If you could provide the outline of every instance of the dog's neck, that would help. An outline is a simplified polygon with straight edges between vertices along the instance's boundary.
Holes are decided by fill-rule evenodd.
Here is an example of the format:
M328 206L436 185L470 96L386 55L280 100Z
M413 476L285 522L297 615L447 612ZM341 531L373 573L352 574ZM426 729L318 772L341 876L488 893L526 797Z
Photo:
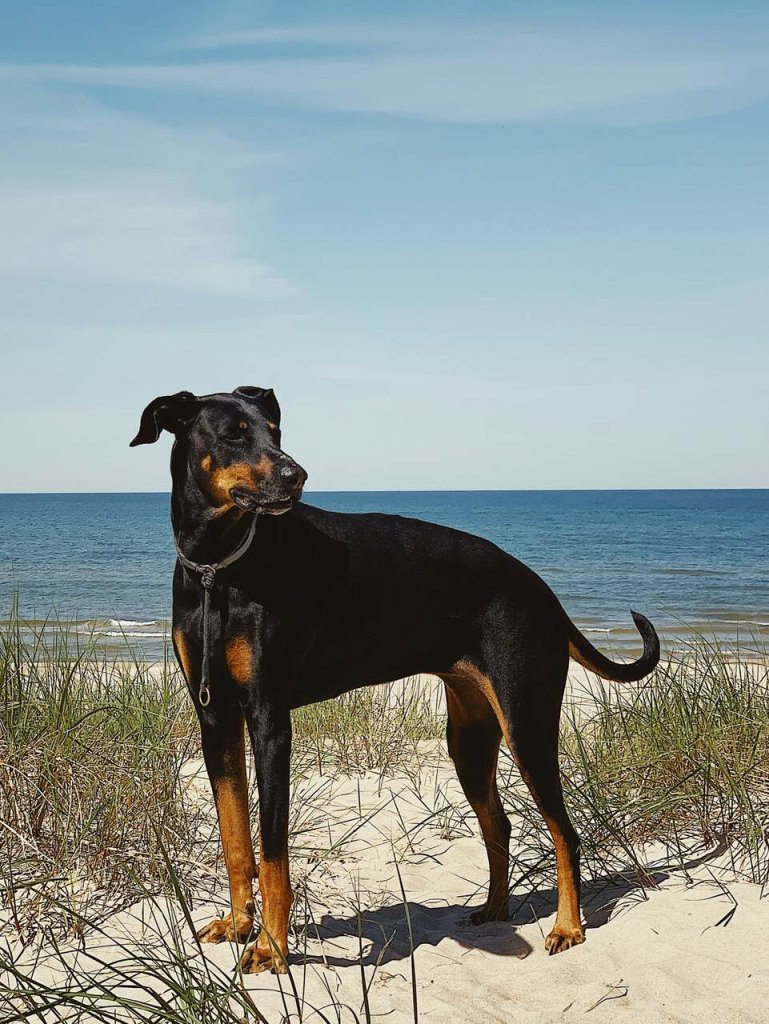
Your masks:
M251 526L251 516L236 507L223 508L212 505L193 478L185 459L179 458L179 453L174 452L172 456L172 474L171 521L177 545L188 560L203 565L213 565L219 563L240 545Z

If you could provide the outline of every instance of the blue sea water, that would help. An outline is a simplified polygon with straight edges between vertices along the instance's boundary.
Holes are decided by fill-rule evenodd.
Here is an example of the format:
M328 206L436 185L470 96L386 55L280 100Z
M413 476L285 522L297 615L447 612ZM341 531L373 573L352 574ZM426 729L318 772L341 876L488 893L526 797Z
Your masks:
M573 619L604 649L635 648L636 638L629 615L630 606L648 614L668 642L693 630L750 646L769 639L769 490L671 490L663 491L318 492L306 495L307 502L339 512L380 511L426 519L482 535L530 565L550 584ZM96 634L106 650L124 654L127 643L151 658L162 652L168 630L174 557L167 494L0 494L0 618L6 618L16 592L23 616L39 622L53 615L77 620L77 630Z

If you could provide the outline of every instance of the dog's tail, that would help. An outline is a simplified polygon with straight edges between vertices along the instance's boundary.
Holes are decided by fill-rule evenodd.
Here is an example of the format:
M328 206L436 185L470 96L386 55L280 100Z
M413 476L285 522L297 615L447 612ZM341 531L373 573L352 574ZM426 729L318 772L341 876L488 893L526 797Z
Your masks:
M629 663L614 662L597 650L569 619L569 652L571 657L584 667L605 679L620 682L633 682L639 680L651 672L659 662L660 654L660 642L654 626L644 615L631 610L631 614L643 641L643 653L636 661Z

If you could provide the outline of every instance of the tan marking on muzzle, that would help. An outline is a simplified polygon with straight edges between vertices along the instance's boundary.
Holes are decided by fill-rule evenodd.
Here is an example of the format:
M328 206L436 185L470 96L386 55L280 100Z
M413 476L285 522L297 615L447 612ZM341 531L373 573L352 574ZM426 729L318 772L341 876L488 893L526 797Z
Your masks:
M225 647L226 662L232 678L240 685L246 685L251 681L253 665L253 649L251 643L244 635L228 641Z
M274 467L274 461L266 454L261 456L257 464L240 463L214 470L210 476L212 492L215 498L222 504L231 504L232 500L230 494L231 490L239 487L251 492L256 491L260 483L267 477Z

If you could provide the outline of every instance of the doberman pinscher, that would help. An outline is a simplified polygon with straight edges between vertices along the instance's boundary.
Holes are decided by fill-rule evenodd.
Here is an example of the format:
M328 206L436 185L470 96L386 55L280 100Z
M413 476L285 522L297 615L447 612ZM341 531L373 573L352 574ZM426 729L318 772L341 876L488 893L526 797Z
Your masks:
M553 838L557 866L558 900L556 921L544 945L553 954L585 940L580 914L579 841L564 806L558 760L559 718L570 656L605 679L635 682L650 672L659 661L659 640L647 618L632 612L643 641L643 655L631 664L614 663L593 647L570 620L553 592L531 569L486 540L452 529L394 515L331 513L299 502L308 474L281 449L280 408L272 390L242 386L234 391L197 397L188 392L157 398L144 410L134 445L156 442L163 428L173 433L171 517L178 553L173 585L173 644L199 716L204 758L215 800L231 894L231 913L200 930L201 941L248 941L256 912L251 881L258 877L262 903L260 934L241 959L245 971L286 970L288 922L292 899L288 861L289 767L292 737L291 710L359 688L423 673L437 674L445 684L448 713L448 748L467 799L479 819L490 867L489 899L471 918L478 924L508 916L508 859L510 828L497 788L495 768L503 736ZM254 752L259 799L260 866L255 863L248 812L244 723Z

